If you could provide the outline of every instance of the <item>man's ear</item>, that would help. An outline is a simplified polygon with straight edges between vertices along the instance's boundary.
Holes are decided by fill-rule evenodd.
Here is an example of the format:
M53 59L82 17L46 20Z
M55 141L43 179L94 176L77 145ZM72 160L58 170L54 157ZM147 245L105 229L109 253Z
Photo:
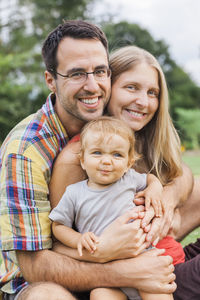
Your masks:
M45 80L47 85L50 90L54 93L56 92L56 84L55 79L52 74L48 71L46 69L45 74Z

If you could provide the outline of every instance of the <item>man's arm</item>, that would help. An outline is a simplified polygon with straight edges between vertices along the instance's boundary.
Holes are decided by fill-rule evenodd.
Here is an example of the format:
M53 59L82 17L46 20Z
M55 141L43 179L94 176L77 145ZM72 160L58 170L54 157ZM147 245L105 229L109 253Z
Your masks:
M174 282L176 276L172 273L174 269L171 257L163 256L159 256L164 252L161 250L152 250L140 255L136 258L124 260L120 260L104 264L81 262L60 254L54 252L50 250L43 250L34 252L26 251L17 251L18 262L24 278L29 282L48 281L52 281L61 285L73 291L80 291L89 290L98 287L133 287L149 293L171 293L175 290L176 286Z

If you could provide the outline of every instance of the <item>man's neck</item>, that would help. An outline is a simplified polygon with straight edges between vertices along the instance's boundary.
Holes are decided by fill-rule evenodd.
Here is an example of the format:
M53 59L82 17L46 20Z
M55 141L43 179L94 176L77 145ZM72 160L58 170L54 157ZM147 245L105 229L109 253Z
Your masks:
M85 124L86 123L78 119L72 115L65 111L58 105L56 105L56 101L54 107L54 108L59 118L67 133L69 137L70 138L71 138L79 133L81 133L80 132L82 128Z

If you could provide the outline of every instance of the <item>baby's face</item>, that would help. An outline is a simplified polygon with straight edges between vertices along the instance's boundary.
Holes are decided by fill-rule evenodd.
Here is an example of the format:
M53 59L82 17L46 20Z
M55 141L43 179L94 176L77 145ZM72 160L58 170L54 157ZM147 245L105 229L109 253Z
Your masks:
M86 145L82 161L81 163L84 170L86 170L89 180L88 181L88 186L95 189L102 189L112 184L121 178L128 169L129 161L129 150L130 146L129 141L119 135L115 134L107 134L103 139L101 133L97 132L93 132L87 135Z

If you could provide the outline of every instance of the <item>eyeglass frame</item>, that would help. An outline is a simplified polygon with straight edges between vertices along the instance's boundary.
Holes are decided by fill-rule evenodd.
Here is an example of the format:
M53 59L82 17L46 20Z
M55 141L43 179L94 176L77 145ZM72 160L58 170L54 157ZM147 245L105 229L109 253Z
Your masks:
M90 74L94 74L93 75L96 81L101 80L99 81L103 81L110 77L112 72L111 71L110 67L106 67L107 77L102 77L102 80L101 77L100 77L96 79L95 74L97 72L102 69L100 69L100 68L96 70L92 71L94 72L78 71L79 70L72 72L73 73L66 75L68 74L64 75L52 69L49 69L49 71L61 76L61 77L68 78L73 80L71 76L72 74L77 73L84 73L85 75L85 79L82 81L78 82L78 81L77 79L77 83L82 83L86 81L88 79L88 75ZM75 83L76 79L74 82Z

